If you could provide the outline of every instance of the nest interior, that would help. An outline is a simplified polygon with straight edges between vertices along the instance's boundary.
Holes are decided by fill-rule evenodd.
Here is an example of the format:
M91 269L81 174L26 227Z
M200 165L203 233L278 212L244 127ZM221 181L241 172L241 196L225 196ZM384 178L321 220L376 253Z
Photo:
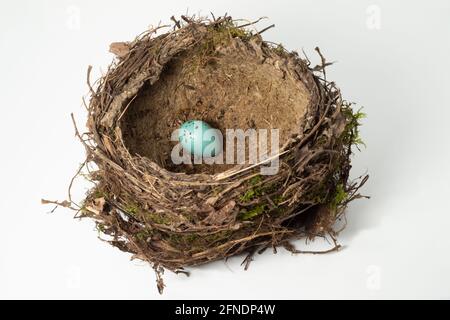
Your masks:
M246 252L246 268L254 253L281 246L293 252L301 252L292 247L291 240L328 235L334 241L339 230L334 229L335 222L341 218L348 203L361 196L357 192L367 177L358 182L349 181L351 147L360 143L358 128L362 114L353 110L351 105L343 100L335 84L326 80L325 60L318 50L322 63L315 67L296 53L263 41L260 33L250 31L227 16L209 21L194 20L184 17L182 21L176 21L172 31L156 36L156 29L148 31L130 43L116 43L111 49L118 57L91 91L86 135L76 132L88 152L86 164L95 163L97 169L89 172L89 177L95 185L79 208L79 216L94 219L101 236L115 247L151 264L156 271L158 288L161 293L164 286L161 276L164 269L184 273L184 267L202 264ZM280 152L278 174L265 176L260 174L260 166L224 166L213 169L206 167L173 168L167 161L167 152L172 146L168 138L170 132L183 121L193 117L208 121L218 128L280 128L282 145ZM335 241L334 246L326 252L340 249Z
M226 39L226 29L209 34L210 38L175 56L165 65L158 81L152 85L146 83L130 104L121 123L124 141L131 153L147 157L161 166L172 171L190 173L216 173L231 169L233 165L173 165L169 155L175 143L171 141L171 135L183 122L194 119L204 120L225 134L225 129L270 129L275 128L280 130L280 143L284 144L289 138L299 133L299 124L305 114L310 98L310 93L304 84L285 65L288 59L281 57L266 57L257 43L247 47L240 37ZM222 40L214 45L210 45L218 39Z

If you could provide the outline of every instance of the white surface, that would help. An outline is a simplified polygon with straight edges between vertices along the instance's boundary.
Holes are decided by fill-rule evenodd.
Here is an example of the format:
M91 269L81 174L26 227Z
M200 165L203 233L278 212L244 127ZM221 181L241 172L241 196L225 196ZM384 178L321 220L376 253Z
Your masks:
M195 298L450 298L450 212L449 208L450 182L449 70L450 66L450 2L446 1L238 1L213 2L209 1L31 1L2 1L0 5L1 136L0 233L0 298L144 298L148 299ZM363 191L372 196L372 200L353 203L348 214L348 228L341 234L340 242L347 247L339 253L322 256L292 256L282 250L275 256L269 252L257 257L246 273L239 265L242 257L194 269L190 278L166 273L167 289L162 297L157 294L153 271L143 263L129 262L129 256L99 241L92 222L72 220L72 212L59 209L53 214L46 213L52 208L40 205L40 198L65 199L68 181L83 158L83 149L74 137L69 114L73 111L84 124L84 111L80 98L88 92L85 83L87 65L94 65L94 80L113 58L107 51L110 42L131 39L150 25L168 21L172 14L184 14L188 8L190 13L228 13L236 17L252 19L267 15L271 19L260 23L260 29L274 22L277 27L266 32L265 39L281 42L289 49L304 49L314 61L319 62L312 49L318 45L329 59L339 61L329 69L329 77L338 83L347 99L364 106L368 116L361 133L369 147L355 157L353 175L369 172L371 177ZM87 185L79 182L76 187L78 199L85 192Z

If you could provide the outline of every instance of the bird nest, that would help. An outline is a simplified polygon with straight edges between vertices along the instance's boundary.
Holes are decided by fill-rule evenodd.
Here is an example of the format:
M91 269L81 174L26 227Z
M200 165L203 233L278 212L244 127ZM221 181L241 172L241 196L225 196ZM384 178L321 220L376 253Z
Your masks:
M359 197L358 189L368 178L349 181L351 148L360 143L358 128L362 114L353 110L351 104L343 100L335 84L326 80L325 68L328 64L316 47L321 63L313 68L309 60L262 39L261 32L252 31L253 23L240 24L226 16L212 20L174 19L174 27L167 33L157 35L158 27L146 32L130 43L112 43L111 50L117 57L104 76L91 89L86 133L76 132L87 152L86 164L95 164L96 169L89 172L88 178L96 184L77 208L79 217L89 217L95 221L102 238L121 250L133 254L133 258L149 262L156 271L158 289L163 292L162 274L164 269L186 273L185 267L198 265L244 253L246 269L255 252L260 253L269 248L283 247L294 253L322 253L338 250L336 223L342 216L349 202ZM281 146L276 154L278 168L275 174L263 174L261 169L273 160L273 156L252 164L188 164L174 165L170 160L170 150L174 147L169 134L182 122L191 119L207 120L222 131L226 128L279 128ZM331 248L323 252L297 251L290 242L298 238L311 239L324 236L333 240ZM71 200L61 204L75 207Z

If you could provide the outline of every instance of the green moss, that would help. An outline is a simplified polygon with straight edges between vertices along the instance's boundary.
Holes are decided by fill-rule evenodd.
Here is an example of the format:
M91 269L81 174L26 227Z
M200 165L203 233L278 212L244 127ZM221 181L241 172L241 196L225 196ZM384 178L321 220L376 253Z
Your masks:
M243 40L248 40L253 36L252 32L243 28L239 28L233 21L227 21L227 22L214 26L213 29L216 33L220 35L225 35L224 34L228 36L228 38L239 38Z
M137 204L133 203L130 203L126 205L124 209L125 212L133 216L136 216L138 214L139 210L139 208Z
M328 194L329 195L328 189L329 189L330 178L329 178L315 184L305 193L303 197L304 201L308 202L312 202L316 204L322 204L327 203L329 200Z
M155 223L158 224L170 225L171 224L171 220L165 214L161 213L158 213L150 212L146 214L146 217Z
M321 136L317 138L316 143L318 146L322 146L326 144L328 140L328 138L326 136L322 135Z
M209 60L208 57L215 56L217 47L229 44L233 38L238 38L244 41L248 41L253 36L252 32L245 29L237 27L233 21L229 21L213 26L208 26L208 31L205 36L205 37L194 50L192 56L192 60L186 70L189 73L195 73L198 68L205 64Z
M240 196L240 200L243 202L249 202L259 197L264 194L268 190L262 186L258 186L260 187L255 187L248 190L243 194L245 195Z
M283 196L280 194L275 196L272 199L272 200L276 206L277 206L285 200Z
M270 206L269 205L270 200L261 197L265 195L270 195L277 191L280 185L277 183L264 184L262 176L259 175L252 178L248 181L248 185L250 188L242 195L239 198L243 203L247 203L261 198L258 204L254 206L249 209L243 209L239 214L238 218L241 220L249 220L266 212L269 212L269 206L272 210L271 209L271 213L277 214L279 212L278 207L279 204L285 200L280 194L272 196ZM275 208L272 207L275 205Z
M244 195L240 196L240 200L243 202L248 202L252 200L258 196L260 195L260 190L256 189L250 189L246 191Z
M152 234L150 230L145 229L141 231L140 231L135 234L136 239L138 239L140 241L147 241L148 238L151 237Z
M329 205L331 209L335 209L341 204L348 198L348 196L347 192L346 192L343 184L341 183L336 186L335 194L334 192L334 194Z
M251 208L250 210L244 209L239 213L239 217L237 217L241 220L249 220L264 213L266 211L267 207L267 205L265 204L261 204Z
M268 184L264 185L262 176L261 175L257 175L249 180L248 182L248 186L250 187L244 194L239 197L242 202L249 202L261 196L266 194L270 194L277 190L278 186L276 183L272 184Z
M260 175L258 175L253 177L249 180L249 184L254 186L255 185L256 185L262 181L262 176Z
M239 38L245 40L249 39L250 35L249 34L246 30L242 28L238 28L233 25L229 25L231 26L222 26L216 29L216 34L215 39L217 40L217 44L220 44L222 40L227 40L231 38Z
M275 53L278 53L276 54L281 55L286 52L286 50L282 44L281 43L279 44L273 49Z
M92 196L94 199L103 198L101 197L106 198L107 196L106 192L100 189L95 189L95 190L92 195Z
M198 248L203 248L212 244L212 243L224 241L228 240L231 235L232 235L232 231L228 230L217 232L212 234L204 235L200 235L192 233L184 234L178 234L174 233L169 235L170 242L178 247L185 248L190 251L194 251Z
M362 111L361 112L362 108L355 112L350 105L343 108L343 112L346 118L347 122L345 129L341 137L342 141L345 145L352 146L356 146L358 149L360 145L366 146L362 139L361 140L359 128L361 125L361 120L368 116Z
M198 239L199 236L195 234L182 234L172 233L174 234L170 234L168 238L169 238L170 242L174 243L179 246L183 246L191 244Z
M106 226L100 223L97 223L96 226L97 231L100 233L104 233L106 229L105 227Z
M141 208L138 204L133 202L128 202L124 207L124 212L132 216L136 219L142 221L147 221L149 220L154 223L159 224L170 225L172 222L168 216L166 214L162 213L150 212L147 210Z
M184 213L183 211L183 217L189 221L190 222L195 224L197 220L197 216L194 214L190 212L185 211Z

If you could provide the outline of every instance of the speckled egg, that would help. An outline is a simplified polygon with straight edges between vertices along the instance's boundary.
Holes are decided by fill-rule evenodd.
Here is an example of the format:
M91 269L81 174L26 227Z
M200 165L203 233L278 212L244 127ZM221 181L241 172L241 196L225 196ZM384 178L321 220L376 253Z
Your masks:
M183 148L191 154L196 156L213 157L221 153L222 149L222 136L219 130L213 128L207 123L201 120L191 120L182 124L179 131L179 140Z

